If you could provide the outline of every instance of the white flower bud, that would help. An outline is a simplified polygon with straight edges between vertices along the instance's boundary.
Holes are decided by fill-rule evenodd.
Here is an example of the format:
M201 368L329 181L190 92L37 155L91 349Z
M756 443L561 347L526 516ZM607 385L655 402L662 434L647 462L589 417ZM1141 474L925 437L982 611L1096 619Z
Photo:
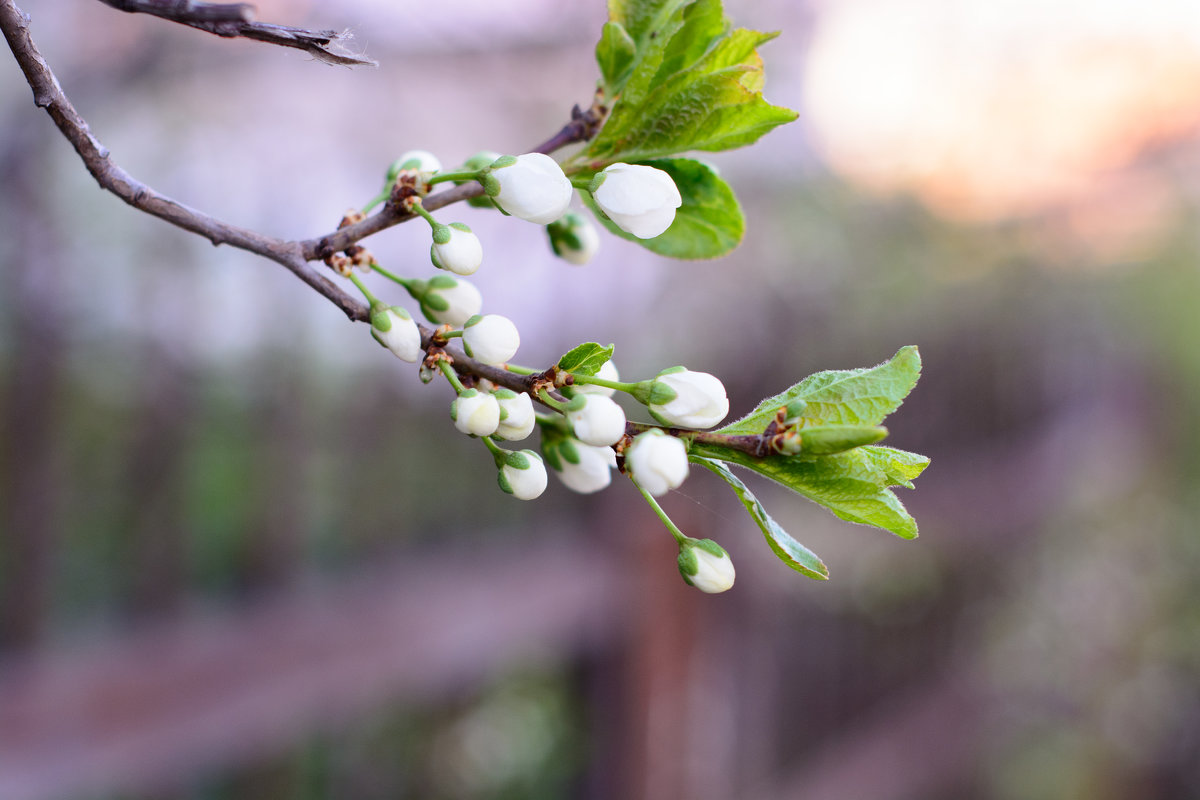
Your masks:
M582 215L571 212L546 227L553 252L561 258L572 264L581 265L588 263L598 250L600 243L600 239L595 225Z
M515 157L510 163L508 156L497 160L501 166L493 166L491 174L495 179L499 191L491 196L505 212L522 219L544 225L555 221L565 213L569 205L573 190L571 183L555 160L549 156L541 153L530 153Z
M411 150L404 153L395 160L401 169L414 169L424 173L432 174L442 170L442 166L438 158L428 151L422 150Z
M596 204L618 227L636 237L646 239L655 237L666 231L674 220L676 210L683 202L677 187L668 173L650 166L616 163L597 174L592 184L591 193Z
M420 300L422 311L428 320L438 324L448 324L457 328L465 324L468 319L478 314L482 306L482 297L478 289L466 280L448 275L436 275L427 282L425 291Z
M564 413L576 437L584 443L597 446L613 445L622 438L625 432L626 417L622 408L609 397L593 394L584 394L576 397L569 403Z
M690 371L681 366L659 372L650 387L648 410L658 421L670 426L697 429L709 428L717 424L728 414L729 403L724 386L719 379L708 373Z
M522 500L530 500L539 497L545 490L548 480L546 469L541 456L529 449L510 453L498 474L498 482L502 490Z
M399 358L410 363L415 363L420 359L423 353L421 346L421 335L417 325L407 310L401 307L394 306L375 310L371 314L372 334L379 343L387 348Z
M500 408L497 400L492 394L480 392L475 389L468 389L458 396L451 404L451 416L458 430L466 434L478 436L488 436L496 431L500 421Z
M500 315L490 314L482 316L474 316L466 322L463 331L464 348L468 355L485 364L492 365L501 365L510 360L518 350L520 342L519 332L510 319Z
M536 416L530 395L523 393L519 394L503 387L495 392L501 411L501 421L494 436L509 441L523 440L531 434L536 424Z
M600 447L589 445L574 439L568 439L557 445L554 453L555 457L551 464L563 484L577 493L590 494L606 488L611 483L611 470L616 467L615 453L611 447Z
M469 227L461 223L452 223L448 225L438 225L434 231L434 241L431 247L431 261L438 269L445 269L460 275L469 275L477 271L482 262L483 255L480 241Z
M686 480L689 470L686 447L680 439L656 429L651 429L635 437L625 452L625 468L640 487L653 496L660 496L679 486Z
M593 384L576 383L572 387L575 392L581 392L591 394L597 394L612 397L616 390L612 388ZM596 377L610 381L616 382L620 380L618 371L613 361L609 360L595 373Z
M680 573L687 583L707 593L718 593L726 591L732 587L735 581L735 569L726 551L711 539L700 540L688 539L680 547L678 562Z

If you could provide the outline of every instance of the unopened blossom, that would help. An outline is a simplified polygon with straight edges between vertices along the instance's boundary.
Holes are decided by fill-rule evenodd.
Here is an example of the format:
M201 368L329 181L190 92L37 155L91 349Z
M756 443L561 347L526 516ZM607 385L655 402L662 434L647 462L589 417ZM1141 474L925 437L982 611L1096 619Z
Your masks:
M728 414L729 404L725 388L719 379L708 373L690 371L683 367L675 367L660 372L653 381L650 387L648 410L658 421L670 426L697 429L709 428L717 424Z
M570 264L581 265L588 263L599 249L600 238L595 225L583 215L574 212L570 212L546 227L553 252Z
M410 313L402 307L394 306L373 309L371 316L372 334L376 340L399 358L413 364L420 359L423 353L420 332Z
M501 420L495 434L496 438L512 441L523 440L531 434L536 424L536 416L530 396L524 393L518 393L506 388L501 388L494 392L501 409Z
M666 231L674 220L676 211L683 203L678 189L670 175L662 170L644 165L615 163L596 175L591 186L591 194L597 205L618 227L636 237L646 239L655 237Z
M584 443L597 446L612 445L621 439L625 432L626 418L623 410L617 403L607 396L594 394L584 394L576 397L569 403L564 413L576 437Z
M503 156L492 164L490 175L494 178L489 193L494 201L507 213L528 221L544 225L555 221L565 213L569 205L573 192L571 183L555 160L549 156L541 153L530 153L519 156Z
M689 470L686 447L680 439L657 429L652 429L636 436L631 444L625 451L626 469L632 478L640 487L653 496L660 496L679 486L686 480Z
M463 337L464 348L469 356L485 364L492 365L501 365L510 360L518 350L520 343L519 333L512 321L501 315L490 314L473 317L466 322L463 329Z
M461 327L469 319L479 313L482 306L482 295L476 287L464 279L448 275L435 275L426 282L424 291L420 298L422 313L431 321L438 324L449 324L456 328Z
M551 464L562 483L570 489L580 494L590 494L606 488L611 483L611 470L616 467L615 453L611 447L602 447L589 445L569 437L555 446L554 453L555 457Z
M496 432L500 419L500 408L497 400L492 394L481 392L473 388L461 393L451 404L451 416L457 429L466 434L477 436L488 436Z
M447 225L438 225L434 231L434 241L431 247L431 261L436 267L461 275L469 275L477 271L482 262L483 255L480 241L467 225L458 222Z
M718 593L726 591L735 584L735 569L726 551L711 539L698 540L688 539L681 544L678 559L680 574L687 583L707 593Z
M498 474L498 482L502 490L522 500L530 500L539 497L547 487L548 479L547 472L542 457L532 450L526 449L520 451L509 453Z

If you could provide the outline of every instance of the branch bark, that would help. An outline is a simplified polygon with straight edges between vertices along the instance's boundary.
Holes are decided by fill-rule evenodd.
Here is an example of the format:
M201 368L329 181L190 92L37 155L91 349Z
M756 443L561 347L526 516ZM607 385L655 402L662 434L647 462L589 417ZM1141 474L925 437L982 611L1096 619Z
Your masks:
M303 50L324 63L351 66L376 66L375 61L350 53L343 45L350 35L330 30L315 31L301 28L254 21L254 6L246 3L215 3L196 0L99 0L110 7L130 13L145 13L227 38L246 38L271 44Z

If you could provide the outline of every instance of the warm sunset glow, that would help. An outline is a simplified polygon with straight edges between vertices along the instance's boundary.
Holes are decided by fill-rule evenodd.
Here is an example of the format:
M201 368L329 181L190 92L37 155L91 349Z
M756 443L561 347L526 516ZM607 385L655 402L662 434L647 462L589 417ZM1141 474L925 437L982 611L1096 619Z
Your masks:
M987 217L1026 212L1077 197L1106 173L1124 166L1149 145L1196 134L1200 127L1200 1L1158 0L1150 4L1119 0L840 0L822 4L807 73L807 114L817 143L837 170L880 190L912 190L942 211L962 216Z

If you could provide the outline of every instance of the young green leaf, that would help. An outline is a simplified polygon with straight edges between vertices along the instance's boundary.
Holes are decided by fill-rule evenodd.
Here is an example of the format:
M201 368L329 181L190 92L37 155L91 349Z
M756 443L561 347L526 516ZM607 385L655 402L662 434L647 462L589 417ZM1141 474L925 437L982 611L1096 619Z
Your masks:
M740 451L718 445L694 442L690 455L719 459L753 470L823 505L843 520L881 528L903 538L916 538L918 531L916 523L889 487L897 485L913 488L911 481L930 463L928 457L880 446L865 446L837 454L810 459L798 457L771 456L759 459Z
M803 399L808 404L802 416L804 422L819 425L849 425L876 426L899 406L916 384L922 370L918 347L908 346L899 350L892 359L873 368L819 372L779 394L764 400L749 414L716 432L732 434L760 434L774 418L779 408L796 399Z
M634 67L599 134L577 159L595 167L618 161L635 162L691 150L725 150L752 143L775 126L795 120L796 112L768 104L762 97L762 63L754 48L777 35L744 29L730 30L718 3L697 2L665 15L656 36L638 41Z
M603 365L610 360L614 351L614 346L610 344L606 347L594 342L588 342L575 347L558 360L558 366L560 370L585 375L594 376Z
M623 26L619 22L609 21L603 27L601 36L596 48L596 58L601 74L602 85L611 97L617 94L631 73L635 58L635 43Z
M585 202L604 226L616 235L639 244L660 255L683 259L697 259L714 258L727 254L739 244L744 233L744 220L740 206L732 190L709 165L692 159L674 158L644 162L649 166L665 171L671 176L680 192L683 201L671 226L663 233L651 239L640 239L622 231L597 208L588 194L583 195Z
M755 495L721 461L692 455L689 460L713 471L730 485L765 536L772 551L789 567L811 578L822 580L828 579L829 575L826 565L813 553L788 534L767 512Z

